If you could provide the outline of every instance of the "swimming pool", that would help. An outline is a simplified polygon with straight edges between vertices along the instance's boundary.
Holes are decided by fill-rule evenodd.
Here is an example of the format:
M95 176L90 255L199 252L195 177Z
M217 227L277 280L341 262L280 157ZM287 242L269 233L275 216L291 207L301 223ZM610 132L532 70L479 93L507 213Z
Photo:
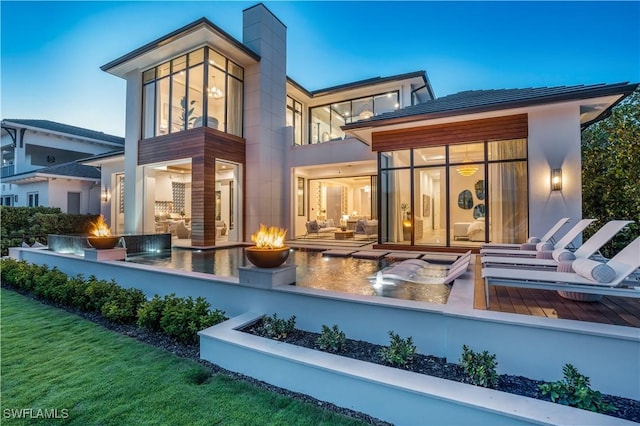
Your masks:
M286 263L296 265L296 286L354 294L386 297L443 304L447 302L450 286L443 284L421 284L395 280L375 281L376 272L394 263L386 259L376 260L322 256L322 252L297 250L292 250ZM127 262L138 263L188 271L207 273L222 276L238 277L238 267L250 265L241 246L223 249L209 250L174 249L151 255L150 254L127 256ZM440 269L443 278L446 274L445 265L436 266L436 274Z

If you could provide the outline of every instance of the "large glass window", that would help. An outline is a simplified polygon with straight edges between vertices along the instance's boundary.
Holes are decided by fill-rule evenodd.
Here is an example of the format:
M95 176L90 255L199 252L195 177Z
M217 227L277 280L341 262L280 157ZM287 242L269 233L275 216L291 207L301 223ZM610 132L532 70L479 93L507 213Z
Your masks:
M399 108L399 92L395 91L356 99L347 100L332 104L324 105L312 108L310 112L310 134L309 143L320 143L335 140L339 140L344 138L344 133L340 127L347 124L371 118L373 116L378 115L395 110Z
M148 138L178 132L197 127L206 126L242 137L243 119L243 81L244 69L210 48L202 48L185 55L180 56L149 70L143 71L143 113L142 138Z
M386 243L425 245L468 246L478 245L487 241L503 243L511 243L525 240L528 233L528 199L527 152L526 139L480 142L379 153L382 233L381 242Z

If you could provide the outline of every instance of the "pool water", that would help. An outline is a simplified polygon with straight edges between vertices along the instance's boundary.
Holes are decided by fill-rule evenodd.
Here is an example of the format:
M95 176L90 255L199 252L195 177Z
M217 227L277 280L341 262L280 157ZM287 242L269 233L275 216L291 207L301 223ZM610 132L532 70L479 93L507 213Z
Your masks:
M421 284L395 280L376 281L376 273L394 263L386 259L376 260L322 256L322 252L292 250L286 263L296 265L296 286L354 294L386 297L443 304L447 302L450 286L443 284ZM250 265L241 247L213 250L205 250L175 249L151 255L150 254L127 256L127 262L138 263L188 271L207 273L223 276L238 277L238 267ZM446 276L447 271L444 265L435 266L437 274L440 267L442 277Z

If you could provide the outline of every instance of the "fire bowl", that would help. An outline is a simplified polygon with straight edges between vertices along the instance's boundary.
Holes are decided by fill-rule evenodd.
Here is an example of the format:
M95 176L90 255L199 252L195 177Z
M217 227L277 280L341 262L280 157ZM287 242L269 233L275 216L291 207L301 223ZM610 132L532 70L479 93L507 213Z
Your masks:
M255 246L245 248L245 253L249 261L254 265L261 268L274 268L284 263L287 259L289 255L289 248L285 246L286 247L271 249L263 248L259 248Z
M87 238L89 243L93 248L98 249L113 249L117 244L120 238L116 236L103 236L99 237L91 236Z

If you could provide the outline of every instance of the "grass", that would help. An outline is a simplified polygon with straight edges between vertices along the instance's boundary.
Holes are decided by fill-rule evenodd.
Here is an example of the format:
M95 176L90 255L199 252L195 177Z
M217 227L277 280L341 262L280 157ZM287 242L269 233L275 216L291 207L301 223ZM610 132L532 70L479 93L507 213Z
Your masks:
M319 408L313 405L260 389L248 383L220 374L211 376L206 369L194 361L181 358L107 329L62 310L43 304L3 288L0 293L1 395L1 424L143 425L211 425L215 424L236 425L355 425L361 422ZM19 420L10 418L10 409L33 409L31 416L37 416L39 410L57 409L58 416L68 415L66 420L37 419Z

